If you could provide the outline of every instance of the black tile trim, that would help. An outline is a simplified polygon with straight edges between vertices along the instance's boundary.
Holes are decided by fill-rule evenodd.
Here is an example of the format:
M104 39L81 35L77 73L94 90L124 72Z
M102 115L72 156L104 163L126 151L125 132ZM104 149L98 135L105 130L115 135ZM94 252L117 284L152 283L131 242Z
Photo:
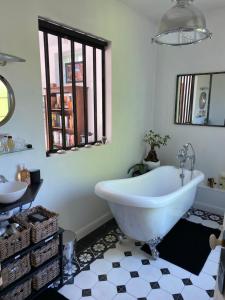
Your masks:
M101 281L107 281L107 275L105 274L101 274L103 275L98 275L98 280Z
M182 279L183 284L187 286L190 285L192 285L193 284L191 280L188 278L184 278L186 279Z
M167 268L164 268L160 269L162 274L165 275L169 275L170 273L169 269Z
M139 277L139 273L137 271L134 271L130 272L130 274L131 278L135 278Z
M82 292L82 297L88 297L92 295L91 290L92 289L83 289Z
M117 286L117 292L120 293L126 293L126 286L124 285L119 285L121 286Z
M206 291L210 298L213 298L214 296L214 290L206 290Z
M175 300L184 300L181 294L174 294L172 295L174 299ZM197 299L196 298L196 300L197 300Z

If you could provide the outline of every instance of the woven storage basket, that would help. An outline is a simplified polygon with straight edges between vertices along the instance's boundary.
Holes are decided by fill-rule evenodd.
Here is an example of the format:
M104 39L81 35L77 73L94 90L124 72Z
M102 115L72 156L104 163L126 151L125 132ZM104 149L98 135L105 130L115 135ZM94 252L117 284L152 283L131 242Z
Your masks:
M31 252L31 264L33 267L37 267L44 263L46 261L58 254L58 242L59 244L58 238L52 240L42 247L37 249L36 250Z
M24 275L28 273L31 269L30 260L30 255L28 254L21 258L20 258L4 267L1 272L2 277L3 281L3 286L2 284L1 289L4 288L13 282L20 278Z
M59 263L58 259L43 269L33 276L32 285L32 286L34 290L38 290L51 281L56 277L59 275L60 271L59 267Z
M30 296L31 294L31 279L24 282L24 283L17 286L9 292L0 297L0 300L23 300Z
M21 220L17 220L13 219L13 223L15 221L25 228L22 231L12 235L7 238L0 240L0 261L2 261L18 252L27 247L30 245L30 226Z
M21 220L27 223L31 228L31 239L33 243L37 243L58 231L58 214L57 214L53 212L49 211L41 206L37 206L24 212L15 216L17 220ZM48 218L48 220L41 222L37 222L34 224L30 222L28 216L34 214L35 213L39 213L43 215Z

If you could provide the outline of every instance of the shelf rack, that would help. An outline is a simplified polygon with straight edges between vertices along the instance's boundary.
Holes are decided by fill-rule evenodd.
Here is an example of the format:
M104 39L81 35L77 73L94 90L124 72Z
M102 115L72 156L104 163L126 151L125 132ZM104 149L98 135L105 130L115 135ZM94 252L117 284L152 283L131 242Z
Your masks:
M34 268L32 266L31 271L20 278L3 289L0 289L0 297L16 287L16 286L21 284L38 272L56 260L60 260L59 261L60 272L58 276L54 278L51 282L49 282L38 291L32 291L32 294L25 300L32 300L39 296L43 292L47 289L50 285L59 281L58 289L63 286L63 234L64 230L60 227L59 230L45 239L35 244L31 244L26 248L16 253L12 256L8 258L1 262L1 266L2 268L6 266L14 261L35 250L38 248L42 247L49 242L55 238L59 238L59 250L56 256L51 258L38 267ZM43 183L43 180L41 180L40 183L30 185L24 195L17 201L13 203L9 204L0 204L0 214L11 210L15 208L22 208L22 206L33 202Z
M54 238L59 237L59 254L53 257L46 262L43 263L43 264L36 268L32 268L30 272L14 282L0 291L0 297L16 287L15 286L19 285L23 283L28 279L41 270L49 265L53 262L58 259L59 260L60 268L60 274L56 277L50 282L49 282L43 287L39 290L37 291L33 291L31 295L27 298L25 299L30 299L28 300L34 299L42 292L46 290L51 284L57 282L55 281L60 281L58 288L62 287L63 283L63 233L64 231L61 227L55 234L51 236L46 239L39 242L40 243L30 245L30 246L23 250L17 253L13 256L7 259L0 264L4 266L32 251L42 246L47 243Z
M6 152L0 151L0 156L5 155L16 153L27 151L30 151L34 149L32 148L23 148L25 149L15 150L14 150Z

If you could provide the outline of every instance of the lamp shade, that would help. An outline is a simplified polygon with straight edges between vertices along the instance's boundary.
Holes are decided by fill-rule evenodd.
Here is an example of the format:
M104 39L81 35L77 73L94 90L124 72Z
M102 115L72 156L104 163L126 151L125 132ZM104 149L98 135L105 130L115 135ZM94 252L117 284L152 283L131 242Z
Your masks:
M193 44L208 38L211 37L211 33L206 27L206 21L205 17L201 11L191 3L193 0L176 0L176 5L169 9L162 18L160 24L159 28L159 32L153 37L153 42L160 44L164 44L174 46Z

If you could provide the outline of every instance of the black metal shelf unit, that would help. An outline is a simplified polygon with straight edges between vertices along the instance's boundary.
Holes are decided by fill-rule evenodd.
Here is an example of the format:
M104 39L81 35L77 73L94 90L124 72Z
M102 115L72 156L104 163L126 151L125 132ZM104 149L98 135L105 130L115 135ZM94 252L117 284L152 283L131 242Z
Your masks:
M42 264L36 268L32 267L31 271L20 278L6 287L0 290L0 297L13 289L17 286L23 283L30 278L35 274L53 262L58 259L59 261L60 272L58 276L44 286L38 291L32 291L32 294L25 300L33 300L49 287L52 284L59 281L58 288L62 287L63 283L63 234L64 230L61 228L55 233L43 240L35 244L31 244L26 248L16 253L12 256L6 259L0 263L2 269L3 268L12 263L16 260L21 258L25 255L37 249L42 247L49 242L55 238L59 238L59 247L58 254ZM11 210L15 208L21 208L25 205L33 202L43 182L43 179L37 184L33 184L29 186L25 194L17 201L11 204L0 204L0 214Z
M44 291L53 283L57 281L59 281L58 289L59 288L63 286L63 233L64 231L61 227L57 232L44 240L40 241L39 243L30 245L30 246L23 250L17 253L11 257L1 262L2 267L3 267L25 255L29 253L33 250L34 250L43 246L51 240L57 237L59 237L59 250L58 254L42 264L38 267L34 268L32 268L30 272L14 282L0 291L0 297L15 288L16 286L21 284L46 267L56 260L59 260L60 272L58 276L54 278L51 282L49 282L43 287L40 290L36 291L32 291L32 294L26 299L29 300L34 299Z

